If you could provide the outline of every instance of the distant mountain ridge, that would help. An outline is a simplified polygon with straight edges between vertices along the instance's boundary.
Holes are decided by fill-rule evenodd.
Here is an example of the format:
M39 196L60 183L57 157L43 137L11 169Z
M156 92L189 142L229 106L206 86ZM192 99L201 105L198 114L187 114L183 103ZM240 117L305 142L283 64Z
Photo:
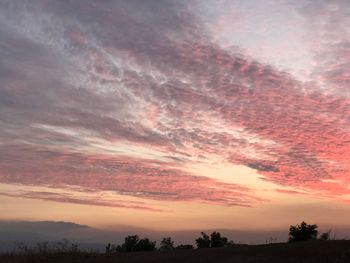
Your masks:
M157 240L157 245L163 237L171 236L176 244L194 244L194 240L199 236L201 231L203 231L209 234L213 231L218 231L229 238L234 240L235 243L256 244L263 244L271 242L285 242L287 239L288 229L259 231L247 230L211 229L175 231L157 231L129 226L115 226L109 230L105 229L99 229L85 225L70 222L60 221L0 221L0 251L11 248L15 248L18 243L23 242L33 244L44 241L53 242L61 241L65 239L81 244L81 247L92 249L103 250L106 243L121 244L126 236L136 234L142 237L148 237L153 240ZM337 238L346 238L350 232L348 227L343 229L337 229L336 233L338 233Z
M56 242L65 239L81 244L86 247L86 244L94 244L97 249L104 248L105 243L121 244L124 240L125 236L136 234L142 237L148 237L159 242L163 237L170 236L179 244L182 243L193 244L195 239L199 234L200 230L182 231L156 231L147 229L137 228L129 226L116 226L114 230L109 230L97 229L92 227L71 222L57 221L0 221L0 243L0 247L13 247L20 242L33 244L46 241L51 242ZM252 240L256 240L264 243L264 238L269 236L265 233L260 234L260 237L257 237L256 233L243 232L230 230L223 230L217 229L229 237L246 237L245 242ZM278 233L279 237L284 234ZM208 234L211 231L207 230Z
M0 221L0 251L10 251L18 248L21 243L31 246L41 242L57 242L66 239L80 244L82 248L100 250L103 246L103 239L98 237L104 235L99 233L100 231L85 225L77 224L72 222L56 221Z
M72 222L58 221L0 221L0 230L5 229L11 229L15 230L24 229L24 230L28 228L31 229L46 229L55 230L53 229L67 230L77 228L88 228L88 226L86 225L77 224Z

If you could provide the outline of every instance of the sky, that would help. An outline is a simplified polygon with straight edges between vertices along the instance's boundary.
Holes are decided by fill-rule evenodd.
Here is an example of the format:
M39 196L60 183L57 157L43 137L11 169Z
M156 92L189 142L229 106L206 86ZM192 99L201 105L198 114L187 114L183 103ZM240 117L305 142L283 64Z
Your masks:
M284 229L303 220L325 227L349 227L350 216L350 3L346 0L244 0L106 0L100 1L0 0L0 221L67 221L105 229L145 228L160 231L220 229L269 230Z

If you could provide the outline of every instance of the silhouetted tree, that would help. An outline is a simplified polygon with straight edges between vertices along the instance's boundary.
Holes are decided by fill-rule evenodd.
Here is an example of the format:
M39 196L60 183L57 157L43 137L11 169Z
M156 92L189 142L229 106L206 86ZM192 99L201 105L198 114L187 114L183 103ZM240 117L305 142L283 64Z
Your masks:
M328 230L330 231L321 234L320 239L321 240L325 241L330 240L330 236L331 230Z
M136 247L139 241L139 237L136 235L130 235L126 237L125 236L125 241L123 245L122 243L122 250L126 252L131 252L136 250Z
M318 229L317 231L318 226L316 225L310 225L303 221L300 225L292 226L290 226L289 231L289 242L304 241L312 239L316 239L318 234Z
M210 246L210 242L211 244L210 238L206 233L202 232L201 231L201 235L203 235L195 240L197 247L198 248L209 248Z
M156 244L156 242L154 241L152 241L147 238L142 238L144 239L140 239L136 245L136 247L135 251L151 251L155 250Z
M227 246L228 242L228 239L226 237L222 237L220 233L218 232L213 232L211 235L211 247L220 247Z
M109 242L108 244L105 248L106 252L106 256L109 257L110 257L111 253L111 245Z
M160 244L160 249L163 250L169 250L174 249L174 243L171 238L172 237L165 237L167 238L163 238Z
M139 236L135 235L131 235L126 237L124 242L122 245L118 245L115 250L118 252L125 252L144 251L150 251L154 250L156 246L156 242L155 241L151 241L147 238L140 239Z

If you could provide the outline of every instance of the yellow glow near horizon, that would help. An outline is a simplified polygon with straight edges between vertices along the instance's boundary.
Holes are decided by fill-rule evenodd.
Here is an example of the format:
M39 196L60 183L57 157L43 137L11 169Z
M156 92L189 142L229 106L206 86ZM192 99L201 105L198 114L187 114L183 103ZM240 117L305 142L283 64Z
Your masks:
M334 226L336 217L336 225L347 226L350 219L350 207L346 204L328 200L311 198L302 196L291 198L287 195L274 192L269 195L273 198L268 202L251 208L241 207L227 207L187 202L147 201L148 204L164 210L159 212L138 210L133 209L74 204L41 200L0 196L1 210L1 220L28 220L33 221L50 220L70 221L103 229L126 229L141 228L160 231L172 231L216 229L240 229L251 230L284 229L291 224L304 220L317 223L323 226ZM10 188L14 191L26 188L15 185L7 185L1 184L1 188ZM142 201L141 199L122 196L117 197L125 201ZM35 188L38 192L46 189Z

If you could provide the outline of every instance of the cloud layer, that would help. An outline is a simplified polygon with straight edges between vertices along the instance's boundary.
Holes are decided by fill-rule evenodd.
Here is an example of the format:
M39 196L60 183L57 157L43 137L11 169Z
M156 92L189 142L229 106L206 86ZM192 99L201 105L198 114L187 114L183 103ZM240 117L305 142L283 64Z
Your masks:
M0 68L0 183L42 186L64 189L70 186L81 187L82 191L111 191L117 194L156 200L201 202L219 205L253 206L266 199L245 186L226 183L210 178L205 174L191 174L184 167L196 163L228 162L234 165L244 165L254 169L261 175L263 180L275 183L277 192L288 193L279 186L295 187L295 192L340 199L349 194L350 156L350 108L348 63L350 54L348 4L343 1L281 2L295 11L300 19L311 22L301 41L315 64L307 80L302 80L290 73L248 55L234 44L228 49L215 42L204 17L197 12L198 5L184 1L38 1L2 1L0 5L0 20L3 25L0 30L1 59ZM105 205L113 205L41 193L35 194L21 193L23 197Z

